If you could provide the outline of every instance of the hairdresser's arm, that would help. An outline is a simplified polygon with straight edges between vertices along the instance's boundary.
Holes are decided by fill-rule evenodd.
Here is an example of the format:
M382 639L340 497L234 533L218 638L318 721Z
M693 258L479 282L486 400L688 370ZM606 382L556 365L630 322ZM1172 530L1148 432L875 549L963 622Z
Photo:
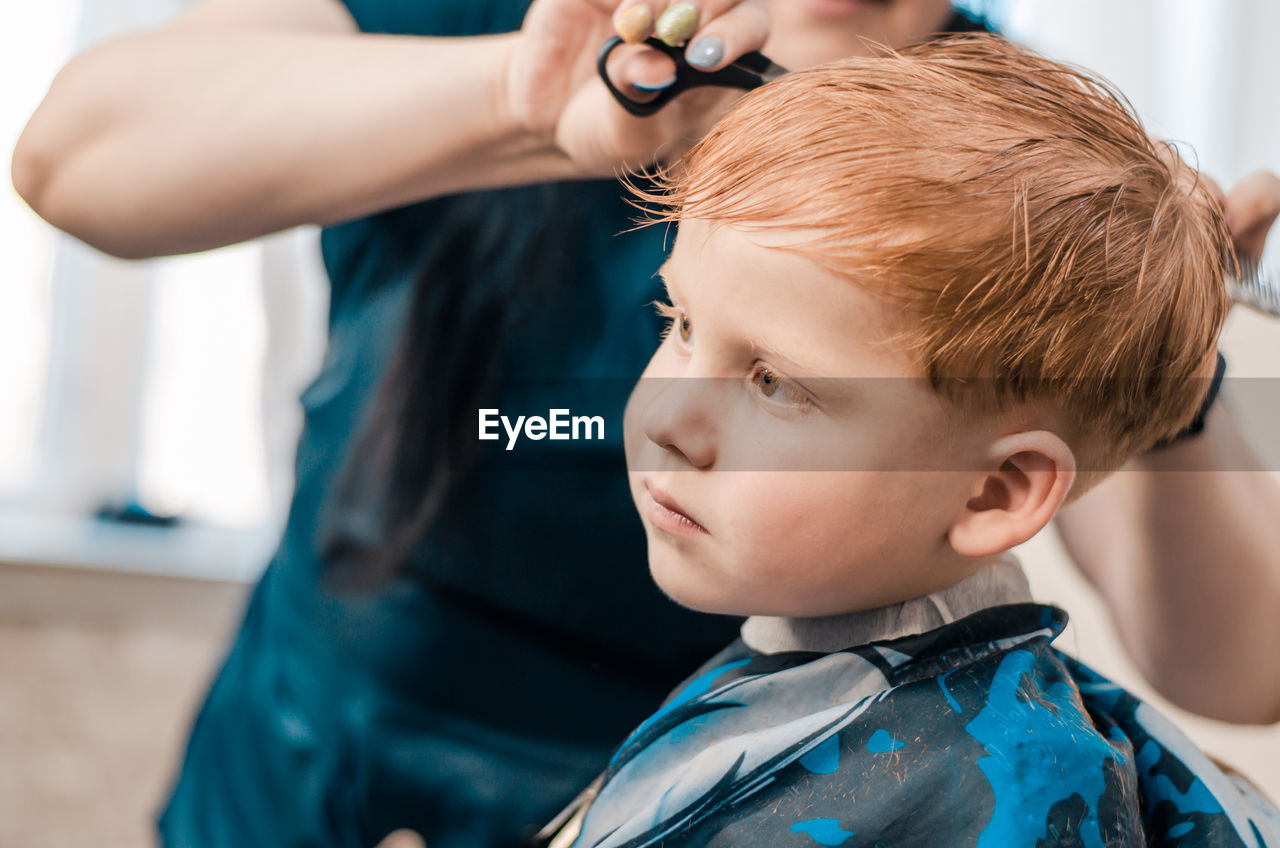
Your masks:
M1202 435L1165 449L1144 454L1063 512L1057 524L1072 558L1105 598L1121 639L1139 669L1158 691L1183 708L1220 720L1255 723L1280 722L1280 487L1267 471L1222 470L1256 467L1256 461L1220 403L1211 410Z
M1057 524L1072 558L1104 597L1124 645L1146 678L1171 701L1191 711L1227 721L1266 723L1280 721L1280 486L1270 472L1241 470L1262 467L1219 402L1208 414L1204 433L1164 449L1146 453L1063 512ZM1245 255L1260 256L1267 231L1280 212L1280 180L1264 171L1244 179L1223 201L1238 249Z
M678 149L702 129L691 110L714 102L703 96L646 122L625 115L595 78L593 53L610 33L615 0L538 0L519 34L448 39L360 34L346 7L335 0L213 0L163 29L106 42L76 57L59 75L19 141L12 166L15 187L42 217L100 249L126 258L185 252L231 243L302 223L331 223L447 192L612 174L623 164L648 161L659 148ZM760 46L769 27L757 0L714 0L704 5L704 20L725 20L742 52ZM654 74L655 68L632 56L614 77L624 83Z

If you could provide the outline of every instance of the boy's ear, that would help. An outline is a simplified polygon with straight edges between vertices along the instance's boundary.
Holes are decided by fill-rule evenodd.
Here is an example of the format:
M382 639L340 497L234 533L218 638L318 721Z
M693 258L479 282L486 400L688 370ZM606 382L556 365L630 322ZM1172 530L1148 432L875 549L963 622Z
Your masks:
M996 469L982 474L961 514L949 529L948 540L952 548L963 557L982 557L1001 553L1030 539L1046 525L1064 502L1075 478L1075 458L1069 446L1058 436L1048 431L1038 430L1018 433L1000 439L991 447L997 463Z

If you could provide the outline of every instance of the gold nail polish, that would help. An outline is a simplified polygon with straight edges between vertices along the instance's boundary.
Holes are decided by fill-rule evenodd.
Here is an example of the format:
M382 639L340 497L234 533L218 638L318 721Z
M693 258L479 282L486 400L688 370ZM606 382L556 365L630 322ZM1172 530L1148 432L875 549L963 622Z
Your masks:
M642 3L626 10L619 15L615 21L615 30L626 44L638 44L646 38L653 24L652 12L647 4Z
M656 36L668 45L674 47L683 44L696 31L698 23L698 9L692 4L685 2L678 2L666 9L659 17L654 27Z

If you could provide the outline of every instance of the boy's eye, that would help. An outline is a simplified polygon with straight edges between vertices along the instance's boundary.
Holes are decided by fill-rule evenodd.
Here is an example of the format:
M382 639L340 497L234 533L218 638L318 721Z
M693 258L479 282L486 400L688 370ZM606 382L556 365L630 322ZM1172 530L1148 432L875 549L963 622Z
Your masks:
M687 315L681 310L675 322L675 326L682 340L688 343L692 336L692 325Z
M659 313L669 321L661 336L664 341L674 330L678 334L680 339L686 343L690 342L693 334L691 321L683 309L671 304L656 302L654 305Z
M753 367L750 379L761 395L779 402L802 406L807 405L808 399L802 392L767 366L762 364L758 364Z
M782 386L781 379L772 371L765 366L756 366L753 372L753 379L762 394L767 397L773 397Z

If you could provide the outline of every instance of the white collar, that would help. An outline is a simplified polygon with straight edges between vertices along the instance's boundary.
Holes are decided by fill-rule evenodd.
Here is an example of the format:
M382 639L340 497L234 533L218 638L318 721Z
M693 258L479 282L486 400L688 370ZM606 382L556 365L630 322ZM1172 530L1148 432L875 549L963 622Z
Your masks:
M790 651L811 651L827 653L863 644L926 632L988 607L1032 601L1030 588L1018 560L1007 552L995 563L947 587L925 596L870 610L816 618L797 618L762 616L750 616L741 628L742 639L750 649L766 654Z

